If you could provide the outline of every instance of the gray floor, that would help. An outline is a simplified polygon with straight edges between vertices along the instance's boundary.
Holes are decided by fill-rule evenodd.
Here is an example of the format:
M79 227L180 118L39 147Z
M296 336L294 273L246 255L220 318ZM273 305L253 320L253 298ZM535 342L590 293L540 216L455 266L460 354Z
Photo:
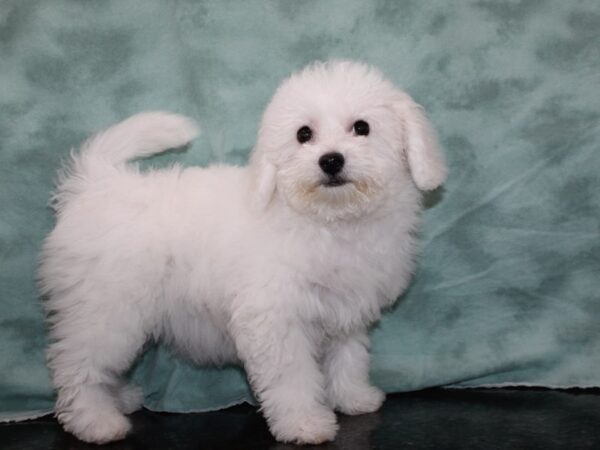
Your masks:
M323 446L306 448L357 450L362 449L545 449L600 449L600 390L551 391L547 390L451 390L435 389L415 393L390 395L383 408L376 414L354 417L340 416L340 432L335 442ZM256 409L246 404L221 411L201 414L164 414L141 411L133 415L134 431L127 440L102 447L82 443L63 431L52 417L14 424L0 424L0 450L51 449L142 449L146 450L191 449L283 449L300 447L276 443L270 435L263 419Z

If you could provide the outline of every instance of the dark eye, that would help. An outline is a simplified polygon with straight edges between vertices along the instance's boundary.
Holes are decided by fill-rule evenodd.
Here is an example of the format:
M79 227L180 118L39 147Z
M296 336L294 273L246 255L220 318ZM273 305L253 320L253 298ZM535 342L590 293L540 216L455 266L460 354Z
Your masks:
M362 120L359 120L354 123L353 128L356 135L363 136L368 136L370 131L370 128L368 123Z
M313 133L311 129L307 126L302 126L297 132L297 139L300 144L310 141L312 139Z

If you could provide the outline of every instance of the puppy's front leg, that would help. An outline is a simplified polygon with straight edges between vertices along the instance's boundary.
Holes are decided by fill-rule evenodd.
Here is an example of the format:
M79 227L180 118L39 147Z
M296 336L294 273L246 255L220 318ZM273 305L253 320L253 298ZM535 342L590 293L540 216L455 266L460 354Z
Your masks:
M306 330L296 318L279 306L243 307L233 315L230 325L239 356L243 363L256 396L273 435L280 441L302 444L317 444L334 439L338 427L335 414L325 403L324 378L315 359L316 348Z
M368 346L369 342L366 330L361 330L350 334L333 337L326 350L324 361L324 367L328 400L331 406L346 414L354 415L373 412L379 409L385 398L385 394L379 389L369 384L369 359Z

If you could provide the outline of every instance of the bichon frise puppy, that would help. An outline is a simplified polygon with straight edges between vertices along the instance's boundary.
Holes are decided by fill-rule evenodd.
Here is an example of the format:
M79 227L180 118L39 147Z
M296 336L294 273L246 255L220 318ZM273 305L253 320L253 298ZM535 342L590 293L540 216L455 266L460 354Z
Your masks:
M104 443L124 438L131 426L125 415L141 407L142 392L122 379L148 340L163 341L198 364L242 363L272 433L280 441L315 444L334 439L337 428L335 412L359 414L378 410L385 394L368 382L368 327L380 318L381 310L394 302L408 284L417 247L415 232L419 224L421 191L437 188L445 179L446 169L433 133L421 107L372 68L356 62L315 63L286 80L276 92L265 113L248 167L174 168L141 172L128 161L183 145L196 136L196 126L185 117L159 112L140 113L89 139L62 174L53 201L58 223L44 243L39 274L51 325L51 342L47 354L57 395L56 414L65 429L86 442Z

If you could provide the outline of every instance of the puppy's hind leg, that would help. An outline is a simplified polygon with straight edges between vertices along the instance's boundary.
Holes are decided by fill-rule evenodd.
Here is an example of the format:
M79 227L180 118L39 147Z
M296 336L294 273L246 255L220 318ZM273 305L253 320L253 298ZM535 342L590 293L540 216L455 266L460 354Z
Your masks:
M102 299L99 290L93 290L88 288L85 292L70 292L62 296L54 296L50 298L53 325L51 335L53 340L48 351L49 364L58 396L55 412L63 427L83 441L100 444L124 438L131 427L129 421L123 414L131 412L139 406L140 394L126 386L119 377L128 369L145 342L146 337L142 319L130 298L119 298L104 291Z

